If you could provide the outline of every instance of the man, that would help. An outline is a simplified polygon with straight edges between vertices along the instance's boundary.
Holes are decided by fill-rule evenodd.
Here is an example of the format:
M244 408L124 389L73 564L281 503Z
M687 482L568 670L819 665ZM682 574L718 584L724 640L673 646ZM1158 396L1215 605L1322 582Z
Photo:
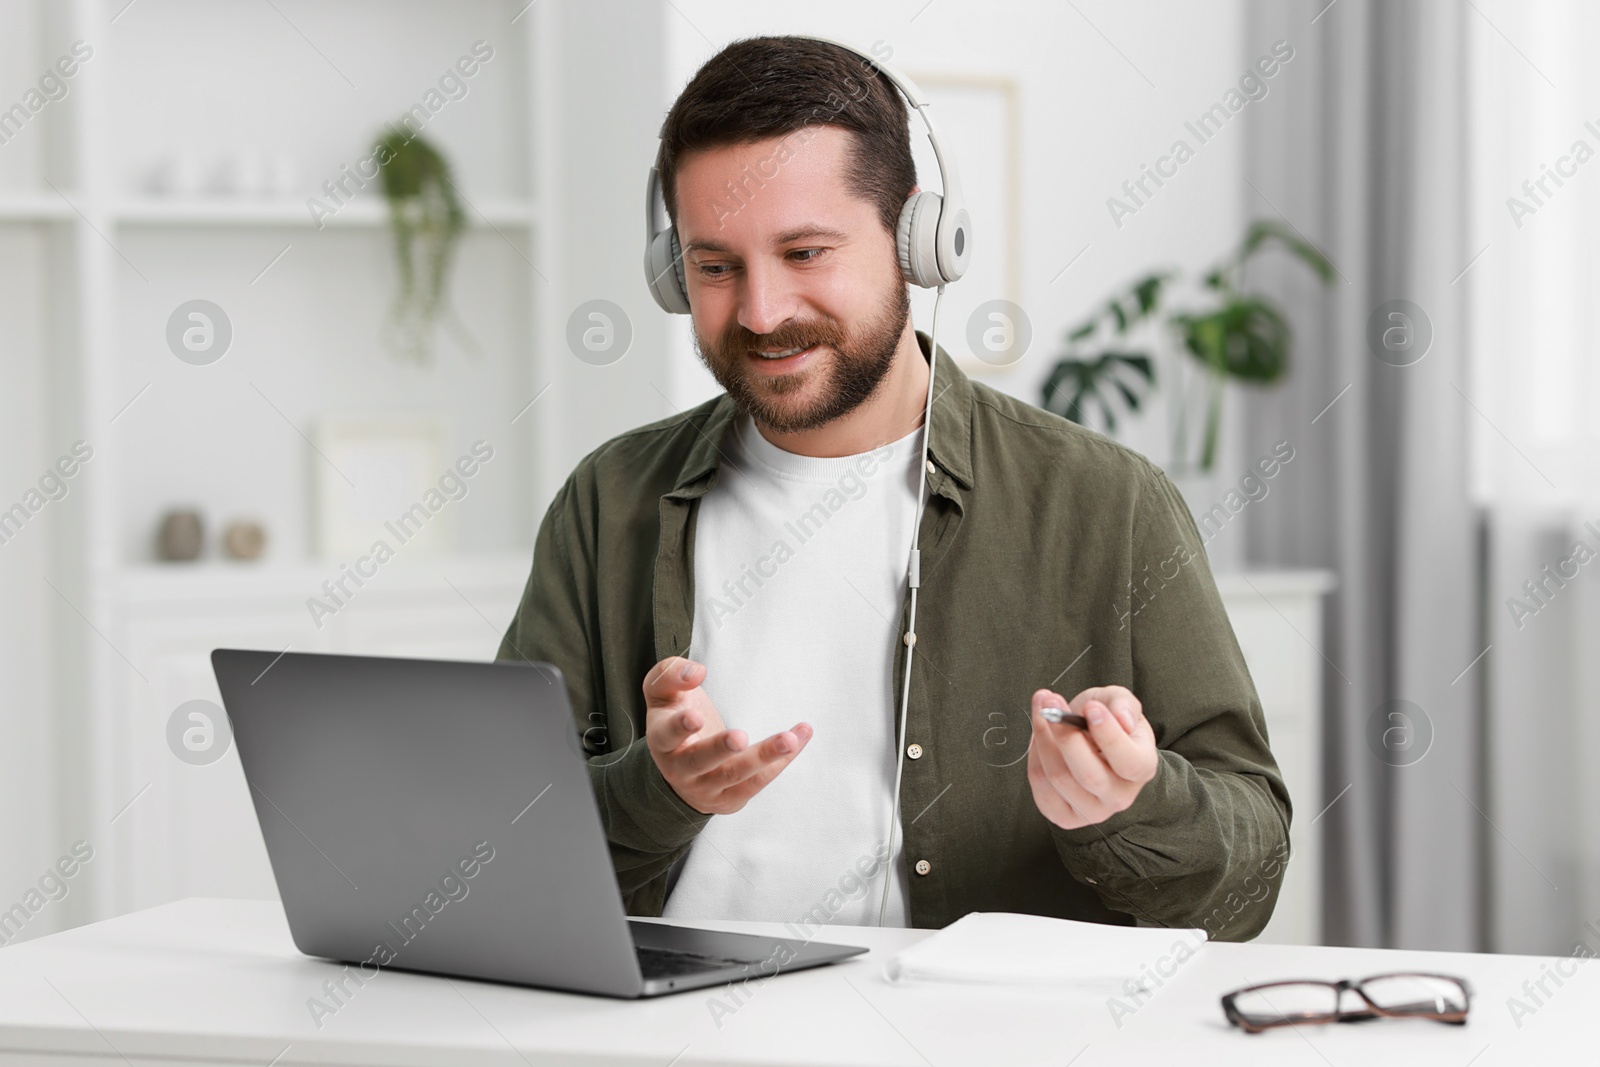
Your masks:
M1022 912L1122 924L1202 926L1215 938L1255 936L1271 916L1287 854L1289 799L1268 745L1262 711L1184 501L1162 472L1129 448L970 380L912 324L893 234L901 205L917 187L902 96L849 51L807 38L736 41L704 65L668 112L658 159L665 198L680 243L697 353L726 392L697 408L612 439L583 459L556 495L540 529L524 599L496 657L555 662L565 675L624 901L632 915L801 922L942 926L973 910ZM908 722L898 738L910 548L930 360L937 360ZM1070 706L1089 726L1047 723L1041 709ZM896 833L888 836L900 746L905 748Z

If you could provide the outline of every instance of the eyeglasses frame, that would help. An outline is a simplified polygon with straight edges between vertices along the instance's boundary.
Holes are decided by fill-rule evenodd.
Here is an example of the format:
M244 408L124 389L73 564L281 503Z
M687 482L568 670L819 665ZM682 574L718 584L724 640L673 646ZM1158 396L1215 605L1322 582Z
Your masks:
M1430 972L1403 971L1376 974L1357 980L1288 979L1253 985L1232 991L1221 998L1222 1008L1229 1022L1247 1033L1258 1033L1271 1029L1294 1025L1369 1021L1380 1018L1417 1018L1464 1026L1470 1007L1472 991L1469 981L1461 977ZM1368 1006L1364 1009L1337 1009L1328 1013L1304 1013L1265 1023L1251 1021L1236 1007L1236 998L1244 994L1288 985L1307 985L1324 986L1334 990L1335 1004L1341 1002L1344 992L1354 992ZM1440 1012L1394 1011L1385 1009L1374 1002L1362 987L1367 982L1398 977L1413 977L1437 979L1457 983L1463 992L1463 1006L1460 1011Z

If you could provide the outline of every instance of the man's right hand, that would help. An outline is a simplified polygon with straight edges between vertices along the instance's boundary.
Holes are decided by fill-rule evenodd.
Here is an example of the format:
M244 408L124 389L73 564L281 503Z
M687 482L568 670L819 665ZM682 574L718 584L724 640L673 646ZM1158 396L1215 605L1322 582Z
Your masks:
M805 746L814 732L804 721L751 747L745 731L725 729L717 709L701 686L707 668L684 657L669 657L654 665L642 685L646 703L646 740L650 751L664 778L684 801L702 814L729 814L741 810L748 800L774 779Z

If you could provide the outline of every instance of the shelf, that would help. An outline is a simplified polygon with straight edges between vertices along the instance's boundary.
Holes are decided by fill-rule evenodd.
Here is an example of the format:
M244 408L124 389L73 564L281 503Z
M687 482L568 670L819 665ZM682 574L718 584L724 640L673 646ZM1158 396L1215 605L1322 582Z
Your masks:
M106 576L121 605L146 608L202 605L222 610L250 600L282 598L287 588L302 598L318 594L324 580L340 577L342 560L328 559L239 561L211 559L182 562L155 562L126 565ZM476 552L453 551L408 558L397 557L366 580L375 588L394 594L441 587L446 580L459 587L470 588L525 582L532 557L532 545L523 548Z
M216 197L212 198L132 199L113 204L111 214L116 223L127 226L275 226L314 227L318 226L304 200L262 200ZM463 205L468 228L488 224L498 227L532 227L535 214L532 204L523 200L476 199ZM377 227L389 224L388 205L377 198L352 201L320 220L324 227Z
M1224 598L1252 598L1259 594L1263 596L1283 595L1287 596L1320 594L1332 591L1336 585L1334 571L1322 569L1252 569L1238 570L1216 570L1213 576L1219 592Z
M316 227L310 212L303 201L216 198L135 199L113 203L110 214L114 224L148 227ZM57 195L0 194L0 223L50 223L72 221L78 216L72 205ZM489 224L503 228L528 228L534 224L534 206L523 200L487 199L464 206L468 228ZM386 204L377 200L362 200L350 203L321 220L324 227L386 227L390 218Z
M0 223L62 222L76 217L72 207L59 196L52 194L0 194Z

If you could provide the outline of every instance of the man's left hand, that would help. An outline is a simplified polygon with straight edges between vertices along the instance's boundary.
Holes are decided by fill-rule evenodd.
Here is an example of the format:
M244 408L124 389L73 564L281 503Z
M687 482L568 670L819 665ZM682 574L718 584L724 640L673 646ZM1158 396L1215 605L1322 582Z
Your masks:
M1067 830L1096 824L1129 807L1158 770L1159 758L1153 731L1143 714L1141 702L1124 686L1104 686L1085 689L1069 701L1047 689L1036 690L1032 698L1032 736L1028 756L1028 776L1035 803L1048 820ZM1071 708L1088 719L1088 730L1067 723L1053 724L1039 714L1048 706Z

